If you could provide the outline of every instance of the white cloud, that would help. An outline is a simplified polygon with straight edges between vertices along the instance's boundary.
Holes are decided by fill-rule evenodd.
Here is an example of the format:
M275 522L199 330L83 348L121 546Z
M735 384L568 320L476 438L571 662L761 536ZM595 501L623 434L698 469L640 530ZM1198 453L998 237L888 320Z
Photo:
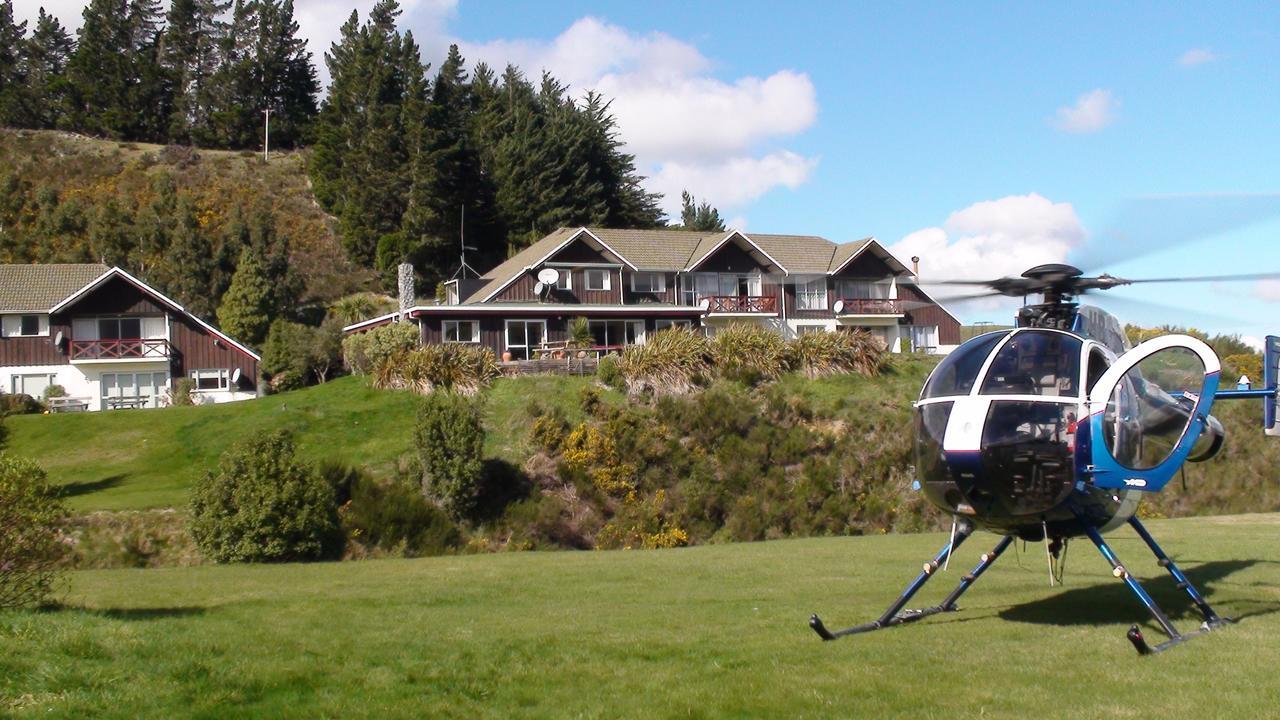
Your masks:
M1118 103L1109 90L1095 89L1078 97L1074 105L1061 107L1057 111L1053 124L1059 130L1075 134L1081 134L1098 132L1109 125L1114 121L1114 113Z
M1273 279L1259 280L1254 289L1254 294L1258 297L1269 302L1280 302L1280 280Z
M1071 204L1053 202L1035 192L976 203L951 214L942 226L924 228L911 233L889 247L889 251L906 264L912 256L920 256L920 275L923 282L951 279L980 280L1019 275L1027 269L1039 264L1065 261L1070 250L1083 242L1087 234ZM965 295L982 291L981 287L962 287L935 291L940 297ZM980 307L995 308L1008 303L988 302Z
M1177 64L1183 67L1192 67L1212 62L1217 59L1217 55L1207 48L1193 48L1182 54L1177 60Z
M645 182L650 190L664 193L663 209L672 217L678 217L681 205L681 191L689 188L700 202L706 201L718 209L743 207L776 187L796 188L807 180L818 161L789 151L779 151L760 157L738 156L719 159L686 161L673 159L662 162L659 170Z

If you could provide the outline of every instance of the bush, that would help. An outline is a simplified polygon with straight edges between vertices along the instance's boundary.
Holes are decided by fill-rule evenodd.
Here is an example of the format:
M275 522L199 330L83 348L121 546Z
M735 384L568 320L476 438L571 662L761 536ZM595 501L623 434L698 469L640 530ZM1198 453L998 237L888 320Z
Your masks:
M345 363L352 372L358 374L368 374L393 355L405 351L411 350L420 344L420 332L416 324L408 322L400 322L383 325L372 329L347 336L342 342L342 350Z
M15 393L0 393L0 415L34 414L43 412L43 405L35 398L27 394Z
M789 365L811 378L855 372L865 375L877 375L888 357L882 343L864 330L811 333L803 335L788 344Z
M484 437L479 401L454 393L444 392L430 394L424 399L419 409L416 432L416 443L423 470L423 491L455 518L462 518L472 512L477 505L483 470L482 458Z
M718 373L723 377L750 385L776 380L787 368L786 344L778 333L768 328L756 324L736 323L716 333L710 344L712 357Z
M424 394L431 394L437 389L451 390L462 395L471 395L488 385L501 374L494 353L487 347L460 344L427 345L416 350L398 353L381 362L374 370L373 385L385 389L408 389Z
M57 384L53 384L46 387L43 397L45 402L52 398L61 398L67 396L67 392L63 386Z
M218 469L209 472L193 486L191 501L191 533L204 555L215 562L273 562L320 559L334 556L341 546L333 490L315 469L297 460L292 435L286 431L277 431L233 445L220 459Z
M195 383L193 379L184 377L175 381L168 392L170 406L191 406L197 403L197 396L195 393Z
M689 328L674 327L655 333L645 344L628 346L617 362L628 392L632 396L651 394L657 396L682 394L693 391L699 384L704 382L710 371L710 347L707 339Z
M261 366L264 374L270 379L272 388L278 390L284 390L307 384L308 378L313 378L318 382L325 382L333 368L340 366L343 349L340 329L333 321L317 327L277 319L271 326L263 349ZM282 387L277 377L289 374L288 387Z
M68 565L77 569L96 568L151 568L195 565L201 561L200 554L187 528L184 515L172 509L137 511L101 511L68 518L66 532L73 550L67 561Z
M58 565L68 548L62 540L60 525L66 515L65 509L41 468L31 461L0 454L0 609L39 604L47 600L58 577Z
M625 383L619 365L619 356L614 354L609 354L600 359L597 368L597 378L604 384L609 387L621 390L625 388Z
M586 317L579 316L574 318L570 323L569 330L570 341L573 347L589 347L595 344L594 336L591 330L589 322Z
M362 472L353 471L346 489L348 498L339 509L342 527L348 542L348 555L378 553L407 557L415 557L444 554L462 545L462 536L458 529L442 511L428 502L417 487L400 481L378 482Z

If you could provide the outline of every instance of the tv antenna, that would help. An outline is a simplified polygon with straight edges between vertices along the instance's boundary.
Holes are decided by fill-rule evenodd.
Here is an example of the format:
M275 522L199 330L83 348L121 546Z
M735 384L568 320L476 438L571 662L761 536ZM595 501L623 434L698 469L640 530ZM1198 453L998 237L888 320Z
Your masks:
M462 205L460 215L460 229L459 233L460 243L460 251L461 263L459 269L451 276L450 280L459 279L467 279L467 272L472 273L478 279L481 274L468 264L466 258L466 252L470 250L478 252L478 248L474 246L469 246L465 244L465 205Z

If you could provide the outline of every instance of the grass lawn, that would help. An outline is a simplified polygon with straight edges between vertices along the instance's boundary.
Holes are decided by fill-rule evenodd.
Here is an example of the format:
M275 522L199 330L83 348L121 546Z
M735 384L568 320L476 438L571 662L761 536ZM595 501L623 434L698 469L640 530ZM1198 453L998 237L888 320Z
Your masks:
M944 540L942 534L820 539L700 547L670 551L526 553L330 564L78 572L72 576L64 610L0 613L0 709L21 717L598 717L869 717L950 718L1275 717L1275 669L1280 663L1280 567L1271 558L1280 539L1280 515L1255 515L1152 522L1151 529L1220 611L1244 622L1154 657L1139 658L1123 635L1145 613L1086 541L1073 542L1065 587L1048 589L1042 549L1007 555L970 591L960 613L824 645L805 625L815 609L834 626L874 618ZM1195 626L1188 604L1128 530L1116 534L1113 547L1186 630ZM979 533L923 599L936 602L996 539Z
M67 487L68 503L76 510L117 510L185 505L189 486L210 467L230 444L247 437L285 427L295 432L301 454L306 460L332 460L365 467L378 476L392 473L400 456L411 450L417 401L411 393L371 390L363 378L346 377L318 386L248 401L213 406L8 417L8 451L37 460L55 483ZM578 408L580 389L593 381L589 378L539 376L498 380L490 390L485 419L489 430L485 454L518 464L527 456L526 406L530 398L539 397L544 404L564 407L571 418L582 415Z

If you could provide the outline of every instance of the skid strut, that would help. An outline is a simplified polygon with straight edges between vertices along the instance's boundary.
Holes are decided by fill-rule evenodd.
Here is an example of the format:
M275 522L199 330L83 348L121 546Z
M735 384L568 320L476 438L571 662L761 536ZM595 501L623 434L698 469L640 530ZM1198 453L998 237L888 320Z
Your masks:
M1180 633L1173 625L1164 611L1160 608L1137 580L1131 575L1095 528L1086 525L1086 533L1113 568L1113 575L1122 580L1144 605L1170 639L1153 647L1146 641L1140 629L1136 624L1130 627L1126 635L1137 651L1143 655L1157 653L1197 636L1211 631L1234 621L1218 616L1190 581L1163 551L1139 520L1131 516L1129 523L1144 541L1156 557L1159 565L1169 571L1177 583L1178 588L1186 591L1205 619L1198 629L1190 633Z
M939 605L922 609L903 609L906 604L924 585L949 558L950 554L964 542L973 532L973 526L964 522L956 528L954 539L945 546L932 561L926 563L922 572L904 591L894 603L875 621L836 631L829 631L817 614L812 615L809 622L811 628L826 642L848 635L864 633L914 621L939 613L957 610L956 602L1007 548L1013 541L1013 537L1004 537L992 551L983 555L980 562L969 574L962 576L961 582Z

